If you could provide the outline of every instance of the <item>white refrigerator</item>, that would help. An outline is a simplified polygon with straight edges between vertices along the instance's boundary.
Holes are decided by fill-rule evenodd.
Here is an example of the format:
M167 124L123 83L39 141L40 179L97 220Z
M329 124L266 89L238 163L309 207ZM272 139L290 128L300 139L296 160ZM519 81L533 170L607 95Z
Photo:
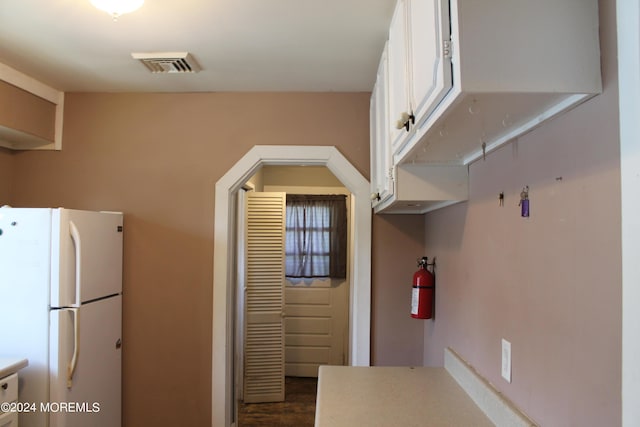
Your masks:
M116 427L121 425L121 360L123 215L118 213L80 211L60 208L6 208L0 208L0 356L28 358L28 366L19 372L19 427Z

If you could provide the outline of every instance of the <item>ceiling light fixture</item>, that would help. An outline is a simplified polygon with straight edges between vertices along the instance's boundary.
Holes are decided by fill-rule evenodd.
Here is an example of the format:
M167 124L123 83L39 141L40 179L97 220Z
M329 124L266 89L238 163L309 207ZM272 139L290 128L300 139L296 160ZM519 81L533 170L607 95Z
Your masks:
M119 16L123 14L132 12L140 8L143 4L145 0L91 0L91 3L97 8L106 12L112 16L116 21Z

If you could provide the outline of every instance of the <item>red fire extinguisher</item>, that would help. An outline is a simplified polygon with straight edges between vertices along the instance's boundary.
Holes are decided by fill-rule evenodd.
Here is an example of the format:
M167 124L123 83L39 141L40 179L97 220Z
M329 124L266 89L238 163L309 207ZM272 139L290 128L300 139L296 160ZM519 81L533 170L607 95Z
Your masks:
M411 312L411 317L419 319L432 319L433 311L435 288L435 279L434 274L427 269L428 265L434 265L434 263L428 264L428 258L424 257L418 260L419 269L414 273L413 282Z

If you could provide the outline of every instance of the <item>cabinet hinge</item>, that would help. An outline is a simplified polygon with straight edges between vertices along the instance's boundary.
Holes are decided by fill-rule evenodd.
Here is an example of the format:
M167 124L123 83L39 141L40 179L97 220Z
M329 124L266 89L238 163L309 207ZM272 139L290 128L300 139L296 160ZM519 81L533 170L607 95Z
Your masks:
M451 58L452 56L452 45L451 40L444 40L443 45L443 52L444 58Z

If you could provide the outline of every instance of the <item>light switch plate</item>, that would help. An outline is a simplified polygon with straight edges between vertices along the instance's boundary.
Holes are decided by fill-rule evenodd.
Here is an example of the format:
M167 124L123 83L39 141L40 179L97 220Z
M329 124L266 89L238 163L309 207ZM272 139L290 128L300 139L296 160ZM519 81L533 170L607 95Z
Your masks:
M501 375L507 382L511 383L511 343L502 338L502 356Z

